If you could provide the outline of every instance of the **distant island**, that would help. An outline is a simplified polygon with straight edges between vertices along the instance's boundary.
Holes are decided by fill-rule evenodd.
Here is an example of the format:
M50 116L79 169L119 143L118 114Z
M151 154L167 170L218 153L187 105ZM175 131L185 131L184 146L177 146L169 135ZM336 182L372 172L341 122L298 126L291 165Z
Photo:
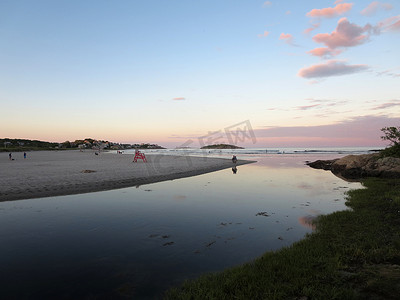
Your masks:
M111 150L138 149L166 149L156 144L144 143L129 144L123 143L116 143L107 141L88 138L73 141L66 141L61 143L55 142L51 142L35 140L24 139L20 139L0 138L0 152L14 152L21 151L44 150L49 150L82 149Z
M201 149L244 149L243 147L235 146L237 145L221 144L215 144L213 145L209 145L201 147Z

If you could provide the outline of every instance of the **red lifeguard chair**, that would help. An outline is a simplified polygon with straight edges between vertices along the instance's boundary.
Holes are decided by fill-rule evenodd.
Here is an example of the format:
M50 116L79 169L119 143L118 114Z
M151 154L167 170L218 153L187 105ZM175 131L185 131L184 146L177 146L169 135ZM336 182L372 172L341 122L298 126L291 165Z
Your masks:
M144 161L142 162L147 162L147 160L144 153L141 152L137 150L136 152L135 150L135 154L133 162L137 162L138 159L142 159Z

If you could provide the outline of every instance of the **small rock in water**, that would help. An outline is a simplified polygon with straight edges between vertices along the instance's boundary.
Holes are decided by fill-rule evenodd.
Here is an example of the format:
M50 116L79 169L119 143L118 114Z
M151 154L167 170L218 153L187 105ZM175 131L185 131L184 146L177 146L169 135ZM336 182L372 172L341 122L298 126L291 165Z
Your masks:
M266 212L260 212L255 215L257 216L262 216L269 217L270 215Z
M205 246L208 247L209 247L215 243L217 242L215 241L213 241L209 243Z
M94 170L82 170L81 173L93 173L97 171Z

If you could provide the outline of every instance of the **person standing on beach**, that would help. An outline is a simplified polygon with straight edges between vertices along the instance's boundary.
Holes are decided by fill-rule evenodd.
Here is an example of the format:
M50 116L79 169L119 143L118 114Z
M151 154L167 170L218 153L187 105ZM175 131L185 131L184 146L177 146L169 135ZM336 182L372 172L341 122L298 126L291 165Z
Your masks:
M12 153L9 153L9 160L12 160Z
M26 152L24 152L24 158L25 160L27 155Z
M237 159L235 155L233 155L232 160L233 163L236 163L237 161Z

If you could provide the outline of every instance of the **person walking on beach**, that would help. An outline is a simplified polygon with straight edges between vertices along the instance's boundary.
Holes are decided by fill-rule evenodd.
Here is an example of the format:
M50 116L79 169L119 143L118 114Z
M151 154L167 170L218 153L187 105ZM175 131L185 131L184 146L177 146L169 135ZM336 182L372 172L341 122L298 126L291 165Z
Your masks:
M237 159L235 155L233 155L232 160L233 163L236 163L237 161Z
M9 160L12 160L12 153L9 153Z
M26 152L24 152L24 158L25 160L27 155Z

